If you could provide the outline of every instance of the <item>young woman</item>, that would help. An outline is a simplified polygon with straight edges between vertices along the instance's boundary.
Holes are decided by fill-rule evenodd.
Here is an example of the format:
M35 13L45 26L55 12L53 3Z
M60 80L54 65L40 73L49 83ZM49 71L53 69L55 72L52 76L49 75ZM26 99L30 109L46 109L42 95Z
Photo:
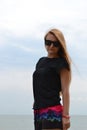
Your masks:
M41 57L37 63L36 66L36 68L33 74L33 85L34 103L34 107L33 105L34 113L34 120L35 130L67 130L70 126L70 118L69 111L70 99L69 88L71 80L71 60L69 55L68 54L64 37L61 31L57 29L52 29L45 35L44 40L45 46L47 53L47 57ZM62 103L61 102L62 99Z

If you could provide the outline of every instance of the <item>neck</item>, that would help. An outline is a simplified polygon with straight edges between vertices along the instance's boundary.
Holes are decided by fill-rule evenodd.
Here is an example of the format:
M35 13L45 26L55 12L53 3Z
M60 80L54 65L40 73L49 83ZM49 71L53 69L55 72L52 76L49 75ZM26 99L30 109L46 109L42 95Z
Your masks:
M48 58L58 58L60 56L56 55L48 55Z

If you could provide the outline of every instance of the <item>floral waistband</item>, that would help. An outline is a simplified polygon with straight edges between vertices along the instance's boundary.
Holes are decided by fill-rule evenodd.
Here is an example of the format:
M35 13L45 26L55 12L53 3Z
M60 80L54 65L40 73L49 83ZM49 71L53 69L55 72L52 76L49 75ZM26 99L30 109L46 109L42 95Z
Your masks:
M55 105L57 106L46 107L48 108L43 108L36 110L34 110L34 118L39 121L43 119L51 120L52 121L56 120L61 121L62 117L63 106L61 105Z

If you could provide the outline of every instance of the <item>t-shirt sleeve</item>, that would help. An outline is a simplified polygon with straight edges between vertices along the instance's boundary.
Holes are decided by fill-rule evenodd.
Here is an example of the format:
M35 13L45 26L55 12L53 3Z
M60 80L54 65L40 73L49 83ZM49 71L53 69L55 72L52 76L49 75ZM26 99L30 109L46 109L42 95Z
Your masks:
M36 69L37 69L43 58L44 60L44 57L41 57L36 64Z
M69 65L65 59L61 59L59 65L58 63L57 72L59 72L63 69L65 69L70 70L70 69Z

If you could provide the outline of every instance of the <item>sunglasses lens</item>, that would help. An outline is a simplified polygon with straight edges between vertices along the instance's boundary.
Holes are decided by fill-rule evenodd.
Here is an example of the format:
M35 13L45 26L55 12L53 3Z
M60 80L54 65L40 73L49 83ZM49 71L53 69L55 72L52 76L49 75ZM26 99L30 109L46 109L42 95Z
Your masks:
M55 42L52 44L56 47L59 47L59 42Z
M50 46L51 44L50 40L45 40L45 45L46 45Z
M52 44L54 45L52 46L59 47L60 43L57 41L45 40L45 45L50 46Z

